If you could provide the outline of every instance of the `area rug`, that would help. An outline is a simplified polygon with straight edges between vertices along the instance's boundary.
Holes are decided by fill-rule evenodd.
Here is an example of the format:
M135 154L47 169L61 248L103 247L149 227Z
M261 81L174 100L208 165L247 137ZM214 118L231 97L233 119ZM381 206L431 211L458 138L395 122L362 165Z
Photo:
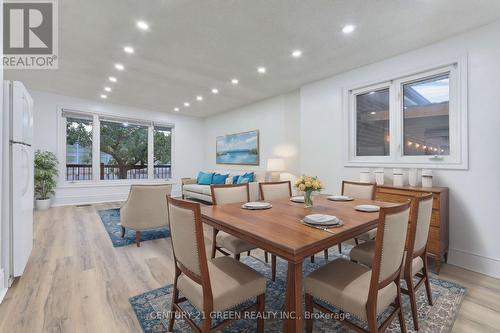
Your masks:
M120 209L109 209L105 210L99 210L98 212L100 216L102 222L110 238L114 247L119 247L137 243L135 242L135 231L131 230L127 230L123 239L121 236L120 213ZM157 229L151 230L141 232L141 242L151 240L168 237L170 234L168 228L161 228Z
M434 306L430 307L427 302L424 286L417 291L417 304L419 316L420 332L450 332L466 291L463 286L437 278L430 278ZM172 285L168 285L130 298L129 301L136 314L144 332L148 333L157 332L167 332L169 313L171 306L171 299ZM271 282L271 267L258 258L252 256L241 258L242 262L262 273L268 278L266 296L266 311L265 332L282 332L282 321L280 317L285 289L287 262L278 259L277 278L275 282ZM314 332L352 332L333 320L325 318L314 319ZM242 319L232 323L223 330L224 333L249 332L256 332L256 319ZM409 298L403 294L403 306L405 313L405 319L408 332L414 332L410 309ZM304 262L304 275L308 274L325 263L324 257L317 257L314 264L308 260ZM183 319L176 319L174 328L174 332L192 332L189 326ZM199 323L200 313L186 301L182 307ZM348 258L345 254L349 252L350 246L344 246L343 254L339 254L336 249L330 249L329 255L331 260L340 257ZM386 332L401 332L397 316ZM388 311L380 316L379 323L386 318ZM365 323L357 322L362 326L367 327ZM213 324L219 321L214 319Z

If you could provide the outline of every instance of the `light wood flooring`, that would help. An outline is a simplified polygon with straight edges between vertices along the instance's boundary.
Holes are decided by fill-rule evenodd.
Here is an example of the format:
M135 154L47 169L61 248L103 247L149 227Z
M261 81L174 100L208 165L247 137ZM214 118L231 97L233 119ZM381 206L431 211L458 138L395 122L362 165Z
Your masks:
M113 248L96 210L118 207L115 202L84 207L66 206L35 213L35 241L33 251L24 275L8 292L0 308L0 332L141 332L141 328L127 298L172 282L173 274L172 253L169 240L165 239L143 242L141 247L131 246ZM453 329L454 332L500 332L500 280L495 279L450 265L444 265L439 277L457 282L467 287L468 291Z

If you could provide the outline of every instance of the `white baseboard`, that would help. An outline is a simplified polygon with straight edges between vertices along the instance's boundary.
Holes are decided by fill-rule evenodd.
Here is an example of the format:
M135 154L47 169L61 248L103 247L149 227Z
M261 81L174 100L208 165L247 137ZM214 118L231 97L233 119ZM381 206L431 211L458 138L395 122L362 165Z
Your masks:
M71 205L91 204L98 203L124 201L127 199L128 193L124 194L109 194L93 195L77 196L73 196L57 197L53 200L52 207Z
M6 294L8 289L6 286L5 282L5 278L3 269L0 269L0 302L1 304Z
M455 249L450 249L448 263L490 276L496 278L500 278L500 259L488 257L477 254L471 253L466 251Z

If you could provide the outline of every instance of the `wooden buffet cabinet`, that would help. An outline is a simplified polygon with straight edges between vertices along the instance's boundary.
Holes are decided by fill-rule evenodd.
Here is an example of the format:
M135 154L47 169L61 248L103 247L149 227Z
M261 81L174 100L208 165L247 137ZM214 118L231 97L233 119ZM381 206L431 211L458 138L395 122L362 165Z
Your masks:
M427 246L428 255L434 258L436 266L436 272L439 273L442 260L447 261L449 245L449 212L448 208L449 196L449 192L448 188L442 187L435 187L429 188L405 186L401 187L381 185L377 186L376 195L377 200L389 202L403 202L411 198L417 194L424 193L432 193L434 198L433 201L433 208Z

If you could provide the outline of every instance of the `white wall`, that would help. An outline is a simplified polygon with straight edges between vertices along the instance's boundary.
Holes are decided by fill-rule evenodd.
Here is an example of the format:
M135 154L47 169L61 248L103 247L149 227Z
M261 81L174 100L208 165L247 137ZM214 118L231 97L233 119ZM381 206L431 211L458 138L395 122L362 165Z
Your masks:
M79 110L118 115L125 117L149 120L175 124L173 143L173 182L178 184L182 177L194 175L203 165L203 119L166 113L143 110L106 103L102 103L38 91L30 90L35 105L34 120L34 127L35 149L52 151L57 154L58 141L57 132L57 126L58 108L63 107ZM54 198L53 205L77 204L94 202L117 201L126 199L130 185L117 184L110 181L102 184L89 186L84 184L78 186L59 184ZM179 191L178 186L174 186L174 190ZM64 160L59 162L64 165Z
M0 190L0 303L3 298L5 294L7 285L7 280L4 275L4 268L6 264L2 262L2 239L3 237L2 232L3 224L8 222L4 220L2 209L3 200L2 197L4 195L2 190ZM3 149L4 145L3 136L3 126L1 123L0 126L0 189L3 189L3 167L6 162L3 157ZM3 112L5 112L3 106L3 61L0 65L0 119L2 124L3 122L4 116ZM0 7L0 54L4 55L3 54L3 3Z
M438 43L427 47L305 86L301 90L301 164L303 172L316 175L323 179L328 192L339 192L342 179L358 179L359 169L343 167L343 152L345 147L342 143L343 136L342 107L342 88L369 81L374 79L396 75L427 65L432 65L446 58L468 54L469 126L469 170L460 171L444 170L435 172L435 181L438 185L450 187L450 247L449 262L467 268L500 277L500 243L497 238L500 233L498 210L500 203L500 155L497 150L500 139L500 45L497 41L500 34L500 22L482 28Z
M286 170L290 173L295 174L300 173L299 156L300 135L299 130L299 112L300 102L299 90L290 93L278 96L264 101L212 116L205 119L205 134L204 138L205 150L205 169L233 169L266 170L267 158L284 158ZM259 129L260 149L260 166L241 166L217 165L215 160L216 154L216 137L229 134L253 130Z

